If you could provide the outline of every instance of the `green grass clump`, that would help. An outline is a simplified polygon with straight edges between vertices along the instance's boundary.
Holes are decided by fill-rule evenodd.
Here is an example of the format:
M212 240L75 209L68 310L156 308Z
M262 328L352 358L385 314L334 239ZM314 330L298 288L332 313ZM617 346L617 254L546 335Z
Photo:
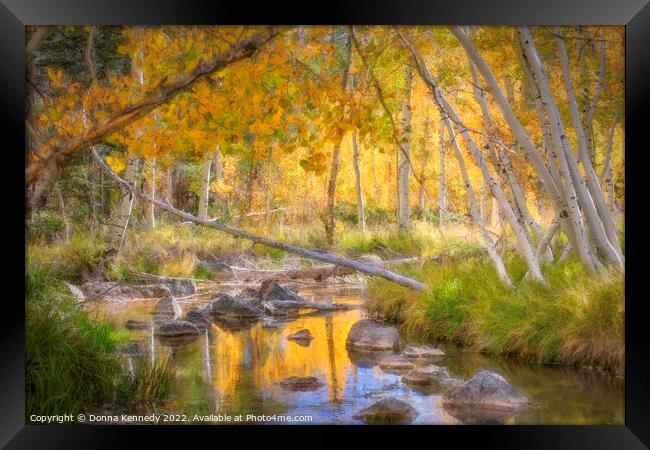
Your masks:
M50 275L42 271L28 271L26 275L26 414L52 415L66 413L78 414L88 407L111 400L114 381L120 370L119 360L114 356L115 344L111 329L108 325L91 321L85 312L81 311L64 293L64 287Z
M175 375L175 370L168 359L160 360L156 360L152 363L148 358L137 358L133 360L133 371L122 376L117 384L117 404L129 408L145 407L161 401L167 398L171 390Z
M509 254L506 258L506 265L516 285L512 290L501 283L488 258L480 256L457 260L444 264L430 262L420 267L402 266L399 272L423 281L430 287L425 292L417 293L383 280L372 280L369 289L370 294L369 311L401 326L406 333L414 338L457 343L486 353L514 356L541 363L555 363L600 367L615 373L622 373L624 358L624 276L616 272L604 272L595 277L588 276L577 260L543 267L547 285L523 279L527 268L520 257Z

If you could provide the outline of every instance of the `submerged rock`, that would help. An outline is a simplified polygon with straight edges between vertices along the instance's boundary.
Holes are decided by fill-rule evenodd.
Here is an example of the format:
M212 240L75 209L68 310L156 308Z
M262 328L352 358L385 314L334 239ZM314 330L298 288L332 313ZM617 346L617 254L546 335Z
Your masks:
M412 369L414 366L413 362L402 356L398 355L392 355L382 358L379 362L379 367L383 370L387 372L403 372Z
M280 381L280 384L283 388L288 390L305 391L309 391L319 389L325 384L317 378L312 376L303 377L293 376Z
M409 404L403 401L389 397L383 399L367 408L359 411L353 415L353 419L362 420L368 424L410 424L418 415L417 411Z
M445 381L452 378L446 368L431 364L427 366L415 368L404 375L402 379L406 384L421 385L431 385L438 384L442 385Z
M527 407L529 401L527 397L518 391L499 374L488 370L483 370L474 375L471 379L445 393L442 398L442 406L454 408L468 407L474 409L479 408L487 410L508 411L520 411Z
M263 314L263 310L255 305L238 298L233 297L224 292L223 292L212 295L211 312L214 316L228 316L234 318L248 319L261 317Z
M405 348L403 352L404 356L409 358L420 359L424 359L439 360L444 358L445 354L442 350L429 346L424 345L422 346L410 346Z
M141 330L150 329L152 325L152 322L133 320L128 320L125 322L125 326L127 329L134 330Z
M346 345L357 350L368 350L372 351L381 350L399 350L400 342L399 334L396 328L391 326L383 325L371 319L364 319L357 322L351 327L346 341Z
M182 345L192 342L199 337L200 331L198 327L191 322L178 320L169 322L162 325L155 331L155 335L158 337L162 344L171 346Z
M162 299L157 302L152 313L154 323L158 325L174 320L180 317L182 313L180 306L175 298L171 296Z
M309 342L313 339L314 339L309 329L302 329L300 330L287 336L287 339L290 340L298 341Z

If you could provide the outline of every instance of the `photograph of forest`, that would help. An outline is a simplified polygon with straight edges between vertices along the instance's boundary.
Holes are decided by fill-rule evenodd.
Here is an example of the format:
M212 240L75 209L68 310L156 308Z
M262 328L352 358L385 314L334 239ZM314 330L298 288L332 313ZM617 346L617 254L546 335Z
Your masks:
M26 423L152 424L624 424L625 202L625 29L618 26L148 26L26 26L25 207Z

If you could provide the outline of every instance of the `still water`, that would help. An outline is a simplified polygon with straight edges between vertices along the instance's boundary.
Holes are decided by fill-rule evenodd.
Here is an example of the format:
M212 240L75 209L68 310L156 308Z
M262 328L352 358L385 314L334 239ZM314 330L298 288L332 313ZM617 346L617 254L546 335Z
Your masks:
M399 375L384 372L374 361L348 352L345 343L349 330L354 323L363 318L364 290L325 288L300 289L301 296L316 301L332 301L358 306L350 310L300 316L272 327L264 326L261 321L244 330L227 330L214 324L195 341L182 347L168 347L161 345L153 335L153 330L129 331L151 358L169 357L176 368L176 377L170 401L164 405L164 412L188 415L191 420L195 414L212 417L214 423L223 423L225 416L230 416L229 424L238 415L273 416L309 416L307 423L334 424L360 424L351 417L358 411L386 397L393 397L410 403L419 413L413 424L494 423L494 418L466 416L456 417L440 406L441 392L423 392L412 389L402 382ZM517 424L623 424L623 382L603 374L586 372L571 368L528 364L504 358L489 357L448 345L441 345L447 356L437 364L447 367L452 376L466 380L481 369L498 371L516 388L532 399L532 406L515 416L499 418L498 423ZM93 307L102 316L120 328L128 319L150 321L155 301L124 303L103 303ZM278 383L289 376L315 376L325 384L321 389L304 392L285 390ZM314 338L309 345L287 340L287 336L303 328L309 329ZM200 301L181 303L183 311L201 305ZM255 423L279 423L274 421L251 420Z

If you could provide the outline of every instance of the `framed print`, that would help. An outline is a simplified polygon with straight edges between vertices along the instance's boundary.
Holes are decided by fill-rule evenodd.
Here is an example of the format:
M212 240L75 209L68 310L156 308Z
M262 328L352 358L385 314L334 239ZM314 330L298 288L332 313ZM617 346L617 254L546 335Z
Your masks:
M259 9L219 2L2 1L2 81L7 164L6 209L25 241L14 245L17 263L7 266L9 280L24 276L24 303L8 295L4 342L2 443L9 448L67 448L147 443L150 432L164 438L193 431L224 434L315 432L401 434L427 439L442 435L501 448L644 448L648 443L647 338L643 332L643 289L630 288L643 270L643 206L643 115L647 110L649 6L643 0L618 3L503 1L423 4L413 1L333 5L318 13L272 4Z

